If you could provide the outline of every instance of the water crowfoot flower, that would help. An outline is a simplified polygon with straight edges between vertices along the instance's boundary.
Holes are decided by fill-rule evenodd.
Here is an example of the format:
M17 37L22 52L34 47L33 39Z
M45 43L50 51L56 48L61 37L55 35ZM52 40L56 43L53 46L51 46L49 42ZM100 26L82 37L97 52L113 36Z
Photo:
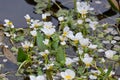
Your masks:
M70 65L74 62L71 58L67 57L66 58L66 62L65 63L66 65Z
M66 70L64 71L66 72L61 72L61 77L65 79L63 80L72 80L75 76L75 72L69 69L68 69Z
M89 4L87 2L83 2L77 1L76 3L77 7L77 11L81 14L82 18L86 18L86 14L87 14L89 10L94 10L94 8L91 8Z
M93 60L92 56L91 58L88 54L85 54L83 59L82 60L86 65L86 67L90 67L90 63L91 64Z
M27 14L23 17L26 19L28 25L29 23L30 25L31 16L30 18L29 14Z
M31 31L30 32L33 37L37 36L37 31L35 30Z
M46 45L50 44L49 43L49 39L46 39L42 42Z
M21 43L22 47L26 49L30 49L28 48L33 47L33 44L28 41L23 42L25 43Z
M110 59L114 58L113 57L116 53L116 51L108 50L105 52L105 56Z
M36 77L37 76L32 75L28 76L30 77L30 80L47 80L45 76L46 75L40 75Z
M4 26L12 28L14 28L14 26L12 22L10 20L6 19L3 21L5 22Z

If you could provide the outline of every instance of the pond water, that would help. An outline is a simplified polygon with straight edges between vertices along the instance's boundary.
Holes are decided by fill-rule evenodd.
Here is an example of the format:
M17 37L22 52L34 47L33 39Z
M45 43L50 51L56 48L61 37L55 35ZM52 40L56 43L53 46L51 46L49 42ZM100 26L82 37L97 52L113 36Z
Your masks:
M1 0L0 3L0 24L3 24L4 23L4 19L8 19L12 21L14 23L15 27L19 27L26 28L27 26L26 22L24 18L25 15L28 14L34 19L38 19L41 20L41 15L37 14L34 13L34 6L36 3L32 1L34 0ZM95 2L96 0L92 0L91 6L92 5L95 9L95 11L96 15L100 21L100 23L104 23L109 22L107 23L115 24L115 18L120 16L119 14L115 12L111 9L109 4L108 4L107 0L99 0L103 2L100 4L96 4L96 2ZM0 57L0 63L4 64L5 66L4 70L2 70L2 72L13 71L13 75L8 75L8 78L10 78L10 80L22 80L21 78L19 79L18 78L13 76L18 67L16 67L18 66L14 64L9 61L7 63L3 63L2 60L6 57ZM56 0L59 1L62 5L63 6L65 7L63 8L69 9L73 8L73 4L72 0ZM58 25L58 23L57 19L53 17L52 20L52 22L55 24L53 25Z

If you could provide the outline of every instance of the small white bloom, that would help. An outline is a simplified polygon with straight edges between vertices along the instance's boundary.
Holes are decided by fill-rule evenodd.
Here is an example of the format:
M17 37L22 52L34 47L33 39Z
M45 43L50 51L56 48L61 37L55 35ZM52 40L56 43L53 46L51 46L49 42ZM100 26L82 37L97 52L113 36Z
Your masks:
M73 57L73 62L78 62L79 61L79 57L75 57L74 59Z
M52 29L50 28L55 28L55 25L54 27L52 22L44 22L43 24L43 28Z
M46 70L51 69L52 69L54 65L54 63L50 63L52 64L45 64L45 68L43 69L48 69Z
M7 27L14 28L14 26L12 22L10 20L6 19L4 20L5 24L2 24Z
M102 73L98 70L91 70L90 72L96 75L96 74L99 75Z
M56 30L53 28L47 29L49 28L42 28L41 31L43 31L45 35L50 37L51 35L55 33Z
M98 49L98 52L104 52L104 49Z
M62 45L66 45L66 43L67 42L63 41L59 43Z
M77 7L77 11L81 14L83 18L85 18L87 13L88 13L89 10L94 10L94 8L91 8L89 4L86 2L81 2L77 1L76 3Z
M23 17L28 21L30 21L31 17L30 18L29 14L27 14Z
M21 43L22 47L26 49L30 48L28 47L33 47L33 44L28 41L23 42L25 43Z
M85 54L83 59L82 60L86 65L86 67L89 67L93 60L94 59L87 54Z
M104 57L103 59L102 57L101 62L103 62L104 64L105 61Z
M69 69L68 68L65 72L61 72L61 77L65 79L63 80L72 80L75 76L75 72Z
M67 57L66 58L66 62L65 63L66 65L70 65L74 62L71 58Z
M105 56L110 59L114 58L113 57L116 53L116 51L108 50L105 52Z
M82 38L84 39L80 39L79 41L82 46L88 46L90 42L88 38Z
M83 54L83 50L80 48L78 48L78 52L81 56Z
M35 37L36 35L37 37L37 31L35 30L31 31L30 30L31 35Z
M62 16L60 17L58 17L59 22L60 21L64 21L64 17Z
M73 40L75 44L79 42L79 40L83 39L83 36L81 32L76 33L74 37L73 33L74 32L70 33L68 37L72 40Z
M96 45L91 44L87 47L91 49L96 49L97 47L97 45Z
M120 78L117 79L120 80Z
M93 80L97 79L97 76L93 75L90 75L89 78Z
M12 36L7 32L4 32L4 34L8 37Z
M82 24L83 22L83 20L79 20L81 19L77 20L78 25L79 24Z
M67 26L65 26L63 30L63 32L62 36L63 36L67 37L69 33L70 34L71 33L70 28Z
M94 30L96 30L96 27L98 23L97 21L91 21L89 25L91 29L92 28Z
M33 20L32 19L30 28L37 28L42 25L43 25L43 22L41 22L38 20Z
M30 77L30 80L47 80L45 76L46 75L40 75L36 77L37 76L32 75L28 76Z
M46 50L43 52L38 53L42 56L47 56L50 52L47 50Z
M42 42L46 45L50 44L49 43L49 39L46 39Z

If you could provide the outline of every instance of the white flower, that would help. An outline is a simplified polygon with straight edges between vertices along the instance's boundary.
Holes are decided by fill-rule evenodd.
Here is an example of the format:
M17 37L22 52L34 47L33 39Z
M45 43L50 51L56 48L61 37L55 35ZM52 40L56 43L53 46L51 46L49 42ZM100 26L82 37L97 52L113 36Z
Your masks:
M43 22L41 22L38 20L33 20L32 19L30 28L37 28L43 24Z
M96 75L96 74L99 75L102 73L98 70L91 70L90 72Z
M49 43L49 39L46 39L42 42L46 45L50 44Z
M98 78L96 77L98 76L91 75L88 77L93 80Z
M31 31L30 30L31 35L35 37L36 35L37 37L37 31L35 30Z
M83 22L83 20L79 20L81 19L77 20L78 25L79 24L82 24Z
M93 10L93 8L91 8L89 4L86 2L81 2L77 1L76 6L77 4L77 11L83 16L81 17L86 17L86 13L87 14L89 10Z
M33 47L33 44L28 41L23 42L25 43L21 43L22 47L26 49L30 48L28 47Z
M55 28L55 25L54 27L52 22L44 22L43 24L43 28L52 29L50 28Z
M47 80L45 76L46 75L40 75L36 77L37 76L32 75L28 76L30 77L30 80Z
M59 36L60 40L63 41L67 41L68 40L67 37L66 37L62 35L63 36Z
M8 37L12 36L9 34L11 33L6 32L3 33Z
M103 62L104 64L105 61L104 57L103 59L102 57L101 62Z
M10 20L6 19L3 21L5 22L4 26L12 28L14 28L14 26L12 22Z
M63 80L72 80L75 76L75 72L69 69L68 68L65 72L61 72L61 77L65 79Z
M52 14L48 13L44 13L43 15L42 13L42 18L43 20L47 18L47 16L50 16Z
M86 67L89 67L93 60L94 59L87 54L85 54L83 59L82 60L86 65Z
M79 57L75 57L74 59L73 57L73 62L78 62L79 61Z
M76 33L75 37L73 34L73 33L74 32L70 33L68 37L72 40L73 40L75 44L79 42L79 40L83 39L83 36L81 32Z
M59 22L60 21L64 21L64 17L62 16L60 17L58 17Z
M53 34L55 33L55 29L53 28L47 29L49 28L42 28L41 31L43 31L45 35L49 37Z
M25 18L27 22L30 22L31 16L30 18L29 14L27 14L23 17Z
M48 69L46 70L51 69L52 69L54 65L54 63L50 63L52 64L45 64L45 68L43 69Z
M62 35L66 37L69 36L67 35L71 33L71 32L69 27L67 26L65 26L63 30L63 34Z
M67 42L63 41L59 43L62 45L66 45L66 43Z
M104 49L98 49L98 52L104 52Z
M45 52L40 52L39 54L44 57L48 55L50 52L47 50L43 51Z
M66 62L65 63L66 65L70 65L74 62L71 58L67 57L66 58Z
M81 56L83 54L83 50L80 48L78 48L78 52Z
M90 42L88 38L82 38L84 39L80 39L79 41L82 46L88 46Z
M116 53L116 51L108 50L105 52L105 56L110 59L114 58L113 57Z
M91 49L96 49L97 47L97 45L96 45L91 44L87 47Z
M120 78L117 79L120 80Z
M99 23L96 21L91 21L89 24L90 28L93 28L91 29L96 30L96 25Z

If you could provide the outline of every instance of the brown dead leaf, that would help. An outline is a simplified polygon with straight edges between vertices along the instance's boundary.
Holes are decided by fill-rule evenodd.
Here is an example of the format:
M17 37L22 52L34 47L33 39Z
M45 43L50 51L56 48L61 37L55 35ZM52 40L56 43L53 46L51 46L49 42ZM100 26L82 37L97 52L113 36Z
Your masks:
M4 34L2 30L0 30L0 42L3 42L4 36Z
M112 6L113 4L117 10L120 11L120 7L119 3L115 0L108 0L111 4L112 2Z
M8 59L12 62L16 64L17 63L17 59L16 58L10 50L4 47L3 48L3 52L7 59Z

